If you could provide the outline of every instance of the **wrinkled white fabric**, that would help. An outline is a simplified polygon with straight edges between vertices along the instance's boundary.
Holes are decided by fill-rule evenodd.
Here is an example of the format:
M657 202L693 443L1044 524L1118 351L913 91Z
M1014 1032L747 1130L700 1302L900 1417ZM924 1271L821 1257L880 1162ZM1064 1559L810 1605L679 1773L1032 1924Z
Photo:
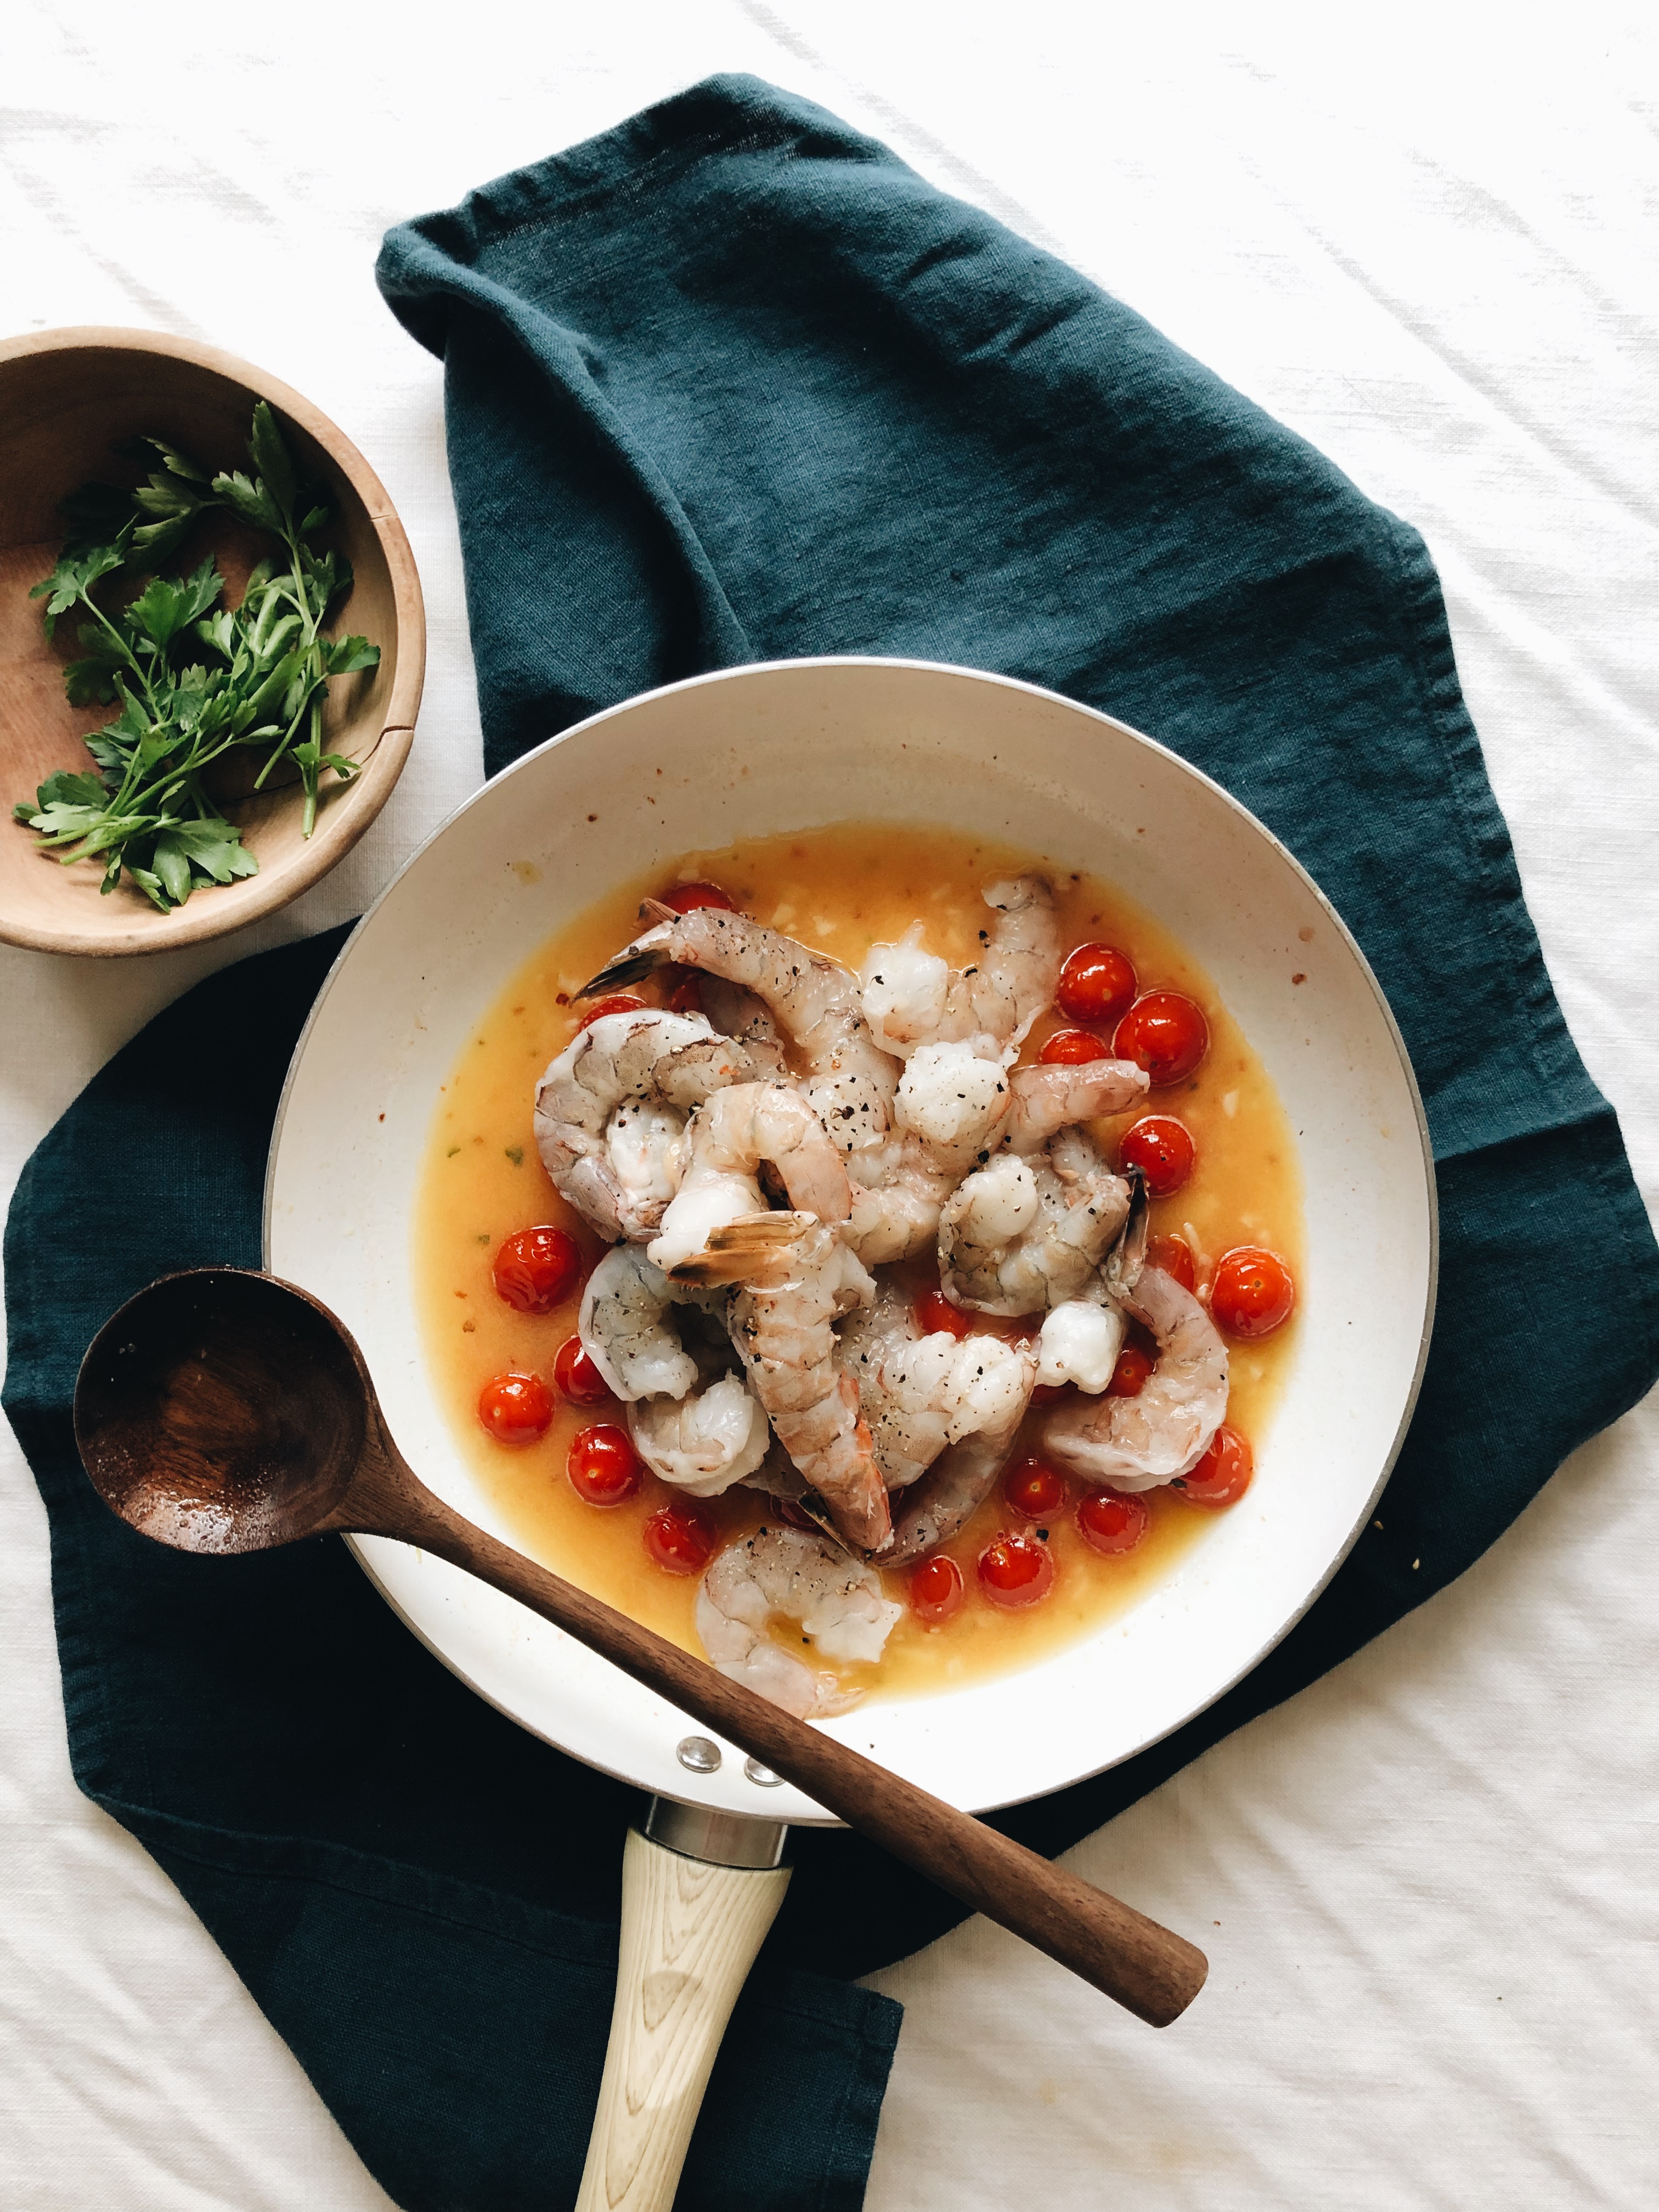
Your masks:
M0 325L137 322L213 340L297 385L361 444L398 505L422 567L430 628L427 695L410 767L380 821L329 880L285 914L221 944L143 962L59 963L0 946L0 1190L81 1085L149 1015L215 965L354 914L481 772L455 527L443 462L441 368L392 323L369 273L383 228L582 137L715 68L748 68L826 103L1121 295L1424 530L1444 579L1463 678L1560 997L1592 1073L1616 1103L1650 1203L1659 1183L1659 905L1650 853L1659 809L1653 648L1659 527L1659 34L1636 0L1497 11L1476 0L1407 0L1372 13L1288 5L891 7L890 0L645 0L613 12L501 0L485 21L296 0L276 18L223 10L205 27L87 0L73 11L10 9L0 27ZM1472 1575L1310 1692L1217 1750L1073 1855L1078 1867L1206 1942L1213 1974L1188 2019L1156 2036L981 1921L877 1979L908 2007L868 2198L872 2212L999 2212L1011 2203L1154 2212L1452 2212L1659 2204L1654 2106L1659 1613L1652 1602L1659 1410L1651 1403L1584 1451ZM0 1443L0 2201L9 2212L383 2212L384 2198L201 1928L143 1850L74 1791L64 1745L41 1508L9 1431Z

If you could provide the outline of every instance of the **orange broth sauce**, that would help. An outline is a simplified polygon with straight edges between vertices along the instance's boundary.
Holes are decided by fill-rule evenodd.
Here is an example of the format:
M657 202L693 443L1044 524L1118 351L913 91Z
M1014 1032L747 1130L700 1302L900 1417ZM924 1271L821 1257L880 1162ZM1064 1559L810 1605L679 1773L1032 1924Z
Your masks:
M535 1369L550 1382L554 1352L575 1330L579 1297L545 1317L515 1312L493 1290L491 1258L504 1237L544 1222L573 1234L592 1267L605 1243L555 1193L534 1148L531 1116L536 1079L579 1027L578 988L637 933L640 898L666 888L659 876L623 886L550 938L482 1015L438 1102L415 1210L414 1276L426 1356L461 1454L530 1555L695 1653L695 1577L669 1575L647 1557L641 1531L647 1516L681 1495L647 1472L639 1494L619 1506L599 1510L580 1500L563 1472L570 1441L584 1425L626 1421L621 1407L559 1407L552 1428L539 1443L514 1450L495 1443L476 1418L480 1389L505 1369ZM1047 870L1055 884L1062 950L1091 939L1117 945L1134 960L1141 988L1176 988L1198 1000L1211 1024L1211 1050L1192 1079L1096 1128L1110 1157L1127 1125L1146 1110L1177 1114L1195 1138L1198 1166L1182 1190L1152 1206L1152 1233L1188 1233L1204 1263L1240 1242L1271 1246L1301 1274L1302 1209L1294 1139L1272 1084L1206 976L1169 933L1099 878ZM926 826L851 823L686 856L673 879L718 884L743 911L855 968L872 941L893 941L920 917L929 949L960 968L974 958L987 918L982 886L1044 863L1027 853ZM979 1554L1000 1529L1021 1527L998 1488L946 1549L961 1565L968 1593L963 1608L941 1628L926 1629L906 1607L878 1668L842 1668L842 1679L890 1696L930 1693L1023 1667L1100 1626L1176 1566L1212 1516L1166 1487L1146 1493L1152 1528L1133 1553L1103 1557L1085 1546L1074 1522L1076 1483L1047 1533L1058 1570L1049 1596L1025 1612L1001 1611L982 1595L975 1570ZM1260 1446L1292 1352L1295 1320L1265 1341L1231 1346L1231 1424ZM740 1486L694 1507L726 1541L766 1524L770 1509L762 1493ZM1032 1060L1061 1018L1047 1014L1036 1023L1021 1056ZM1038 1447L1039 1413L1020 1436L1013 1460ZM1035 1328L975 1316L975 1326L1010 1335ZM927 1262L903 1270L921 1288L937 1285ZM905 1576L885 1576L887 1595L903 1600ZM799 1632L777 1623L781 1640L799 1651Z

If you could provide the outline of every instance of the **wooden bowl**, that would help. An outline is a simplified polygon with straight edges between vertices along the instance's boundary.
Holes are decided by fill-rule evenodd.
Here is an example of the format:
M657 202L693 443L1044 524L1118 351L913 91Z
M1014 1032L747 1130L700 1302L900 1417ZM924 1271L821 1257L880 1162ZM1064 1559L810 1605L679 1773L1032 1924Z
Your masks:
M150 331L91 327L51 331L0 342L0 940L44 951L106 956L168 950L234 930L284 905L325 875L362 835L386 800L407 757L422 684L425 644L422 592L407 538L383 488L352 443L301 395L254 367L212 348ZM330 683L325 747L363 764L348 785L325 771L321 806L312 837L302 838L298 781L247 797L220 786L221 802L260 863L256 876L196 890L184 906L163 915L128 883L104 896L96 864L59 865L9 813L53 770L89 766L80 737L110 719L110 708L72 708L64 696L63 665L78 652L70 621L49 643L30 587L51 571L64 535L58 503L87 480L131 481L116 450L136 435L159 434L211 469L247 469L246 444L254 403L270 402L304 477L324 487L334 515L326 540L351 562L355 583L330 614L331 632L348 627L380 647L379 667ZM234 599L264 544L229 516L204 517L163 566L170 574L215 551Z

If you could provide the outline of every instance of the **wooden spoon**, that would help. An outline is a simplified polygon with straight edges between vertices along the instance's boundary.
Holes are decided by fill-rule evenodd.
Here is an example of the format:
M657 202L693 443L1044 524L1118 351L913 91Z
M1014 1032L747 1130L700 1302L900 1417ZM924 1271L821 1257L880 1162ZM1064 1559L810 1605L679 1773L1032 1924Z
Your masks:
M94 1339L78 1376L73 1415L82 1458L101 1498L137 1531L175 1548L215 1554L258 1551L328 1531L391 1536L441 1556L530 1607L726 1739L963 1901L1011 1929L1155 2027L1173 2021L1197 1994L1208 1972L1205 1955L1182 1937L793 1717L474 1527L422 1486L396 1449L358 1346L328 1310L300 1289L251 1271L213 1267L161 1278L125 1305Z

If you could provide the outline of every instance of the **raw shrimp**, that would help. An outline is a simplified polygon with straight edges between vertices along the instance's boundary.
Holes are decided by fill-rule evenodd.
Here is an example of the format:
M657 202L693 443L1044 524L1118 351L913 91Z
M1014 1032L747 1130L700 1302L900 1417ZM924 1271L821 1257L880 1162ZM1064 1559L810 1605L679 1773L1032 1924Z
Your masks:
M764 1462L773 1439L765 1413L740 1377L727 1371L703 1387L677 1397L653 1396L629 1406L628 1424L635 1448L652 1469L665 1480L697 1498L713 1497L752 1475Z
M677 1192L662 1215L659 1233L647 1249L651 1261L671 1273L705 1250L712 1230L766 1210L757 1172L763 1162L775 1169L793 1207L830 1224L845 1221L850 1212L850 1190L843 1161L808 1101L787 1084L744 1083L714 1092L696 1112L685 1131L683 1145L684 1166Z
M1018 1066L1005 1073L1000 1055L984 1057L985 1039L915 1048L899 1084L893 1111L897 1127L880 1146L851 1155L848 1167L854 1188L847 1239L867 1265L877 1266L916 1255L935 1241L942 1207L965 1176L1005 1146L1021 1154L1038 1152L1064 1127L1088 1118L1121 1112L1146 1095L1147 1076L1130 1061Z
M959 1178L978 1160L999 1147L1015 1100L1010 1078L999 1057L984 1057L972 1040L921 1046L910 1056L896 1091L893 1116L900 1128L914 1133L925 1145L932 1162Z
M1053 1307L1045 1316L1038 1340L1037 1385L1053 1387L1071 1383L1091 1395L1103 1392L1112 1379L1126 1333L1122 1311L1096 1285L1097 1294L1070 1298Z
M764 1411L729 1366L731 1352L722 1324L719 1339L725 1357L711 1358L708 1346L687 1345L674 1322L675 1309L693 1309L723 1320L726 1294L672 1283L636 1244L617 1246L598 1264L585 1289L577 1324L582 1346L615 1395L627 1402L629 1430L641 1456L665 1480L697 1496L714 1496L760 1468L771 1438Z
M604 1016L578 1034L547 1068L537 1088L533 1126L538 1150L559 1193L605 1235L642 1241L655 1232L678 1175L672 1149L679 1140L684 1109L726 1085L749 1081L755 1070L744 1047L715 1035L704 1018L646 1009Z
M910 1350L921 1338L913 1299L895 1282L880 1283L872 1299L853 1310L838 1328L842 1365L855 1378L861 1408L872 1435L884 1407L879 1376L886 1360ZM884 1477L890 1483L891 1478L884 1466Z
M699 1382L698 1361L685 1346L672 1318L675 1306L697 1304L707 1308L723 1303L707 1293L672 1284L637 1245L621 1244L605 1255L586 1284L579 1311L578 1331L582 1346L615 1395L626 1402L656 1395L678 1399Z
M743 1084L778 1079L775 1073L775 1054L723 1033L690 1042L665 1057L657 1068L653 1089L654 1097L683 1111L692 1109L720 1091Z
M879 1145L850 1154L848 1164L853 1190L846 1239L866 1265L877 1266L913 1256L933 1245L944 1203L974 1164L981 1163L1001 1144L1013 1101L1009 1079L999 1055L986 1059L972 1042L921 1047L911 1056L900 1081L894 1105L895 1130Z
M1036 1357L1029 1348L979 1334L958 1340L943 1331L921 1336L910 1299L891 1284L884 1285L873 1308L853 1316L842 1334L843 1358L859 1378L860 1398L885 1476L901 1492L894 1508L894 1540L880 1553L883 1565L911 1561L960 1531L988 1494L1004 1467L1036 1377Z
M946 1448L974 1435L1000 1440L1005 1450L1023 1418L1036 1376L1036 1357L1027 1348L982 1333L959 1339L946 1331L919 1334L911 1300L893 1285L885 1285L873 1308L854 1315L842 1334L842 1358L858 1378L860 1403L870 1427L877 1460L890 1492L916 1482Z
M1125 1334L1121 1303L1140 1277L1147 1241L1149 1195L1140 1170L1132 1168L1126 1172L1130 1188L1128 1215L1099 1271L1078 1295L1049 1309L1038 1339L1037 1384L1051 1387L1072 1383L1087 1394L1099 1395L1111 1381Z
M612 1113L604 1129L605 1157L631 1206L630 1224L647 1231L653 1221L658 1222L678 1187L683 1168L685 1112L653 1098L625 1098Z
M852 1212L842 1232L847 1243L866 1266L874 1267L914 1256L935 1244L942 1206L960 1180L961 1170L936 1162L925 1142L911 1131L896 1131L878 1146L848 1156Z
M774 1433L770 1437L767 1453L760 1467L744 1479L744 1486L768 1494L775 1499L795 1503L808 1501L816 1505L817 1498Z
M788 1073L781 1039L766 1003L754 992L708 971L699 976L699 992L702 1010L717 1031L744 1045L764 1073L775 1079L787 1079Z
M1158 1358L1151 1376L1136 1397L1099 1398L1060 1407L1049 1418L1044 1431L1045 1446L1061 1464L1086 1479L1122 1491L1139 1491L1167 1483L1189 1473L1208 1447L1226 1413L1229 1357L1220 1334L1200 1303L1161 1268L1148 1267L1123 1299L1129 1311L1152 1330L1158 1344Z
M1051 887L1040 877L1029 876L986 887L981 898L997 916L990 930L979 933L984 950L975 963L958 972L921 947L922 926L917 922L897 945L872 944L860 968L864 1011L877 1043L902 1059L923 1047L984 1038L992 1052L1012 1058L1036 1017L1052 1000L1060 972L1058 933Z
M707 1569L696 1601L696 1626L705 1652L719 1670L801 1718L837 1712L857 1702L860 1692L843 1690L833 1673L817 1671L768 1638L767 1625L778 1615L794 1622L825 1659L877 1662L902 1608L883 1596L879 1577L825 1538L785 1527L766 1528L724 1549Z
M966 1178L941 1209L938 1248L942 1284L947 1296L957 1304L1008 1317L1042 1310L1080 1295L1130 1213L1131 1185L1111 1170L1084 1131L1068 1127L1050 1141L1043 1156L1034 1161L1004 1152Z
M873 1553L884 1547L891 1525L888 1500L853 1376L842 1365L834 1322L875 1297L875 1283L834 1230L800 1214L763 1213L714 1229L707 1251L688 1263L685 1273L696 1281L738 1283L727 1326L752 1388L797 1469L820 1498L848 1547Z
M1115 1115L1137 1104L1148 1093L1149 1078L1133 1061L1102 1060L1078 1064L1032 1064L1012 1069L1009 1079L1012 1097L1006 1131L1009 1149L1022 1155L1036 1152L1063 1128L1097 1117Z
M723 978L757 995L787 1036L803 1067L805 1092L843 1152L878 1141L887 1132L899 1070L893 1059L878 1048L865 1019L857 979L850 970L744 915L708 907L678 916L648 901L643 909L654 924L582 988L581 996L598 996L638 981L666 962L677 962Z
M948 1448L915 1486L902 1492L895 1515L892 1541L881 1555L884 1566L901 1566L927 1553L959 1533L992 1490L1007 1461L1012 1439L981 1432Z

